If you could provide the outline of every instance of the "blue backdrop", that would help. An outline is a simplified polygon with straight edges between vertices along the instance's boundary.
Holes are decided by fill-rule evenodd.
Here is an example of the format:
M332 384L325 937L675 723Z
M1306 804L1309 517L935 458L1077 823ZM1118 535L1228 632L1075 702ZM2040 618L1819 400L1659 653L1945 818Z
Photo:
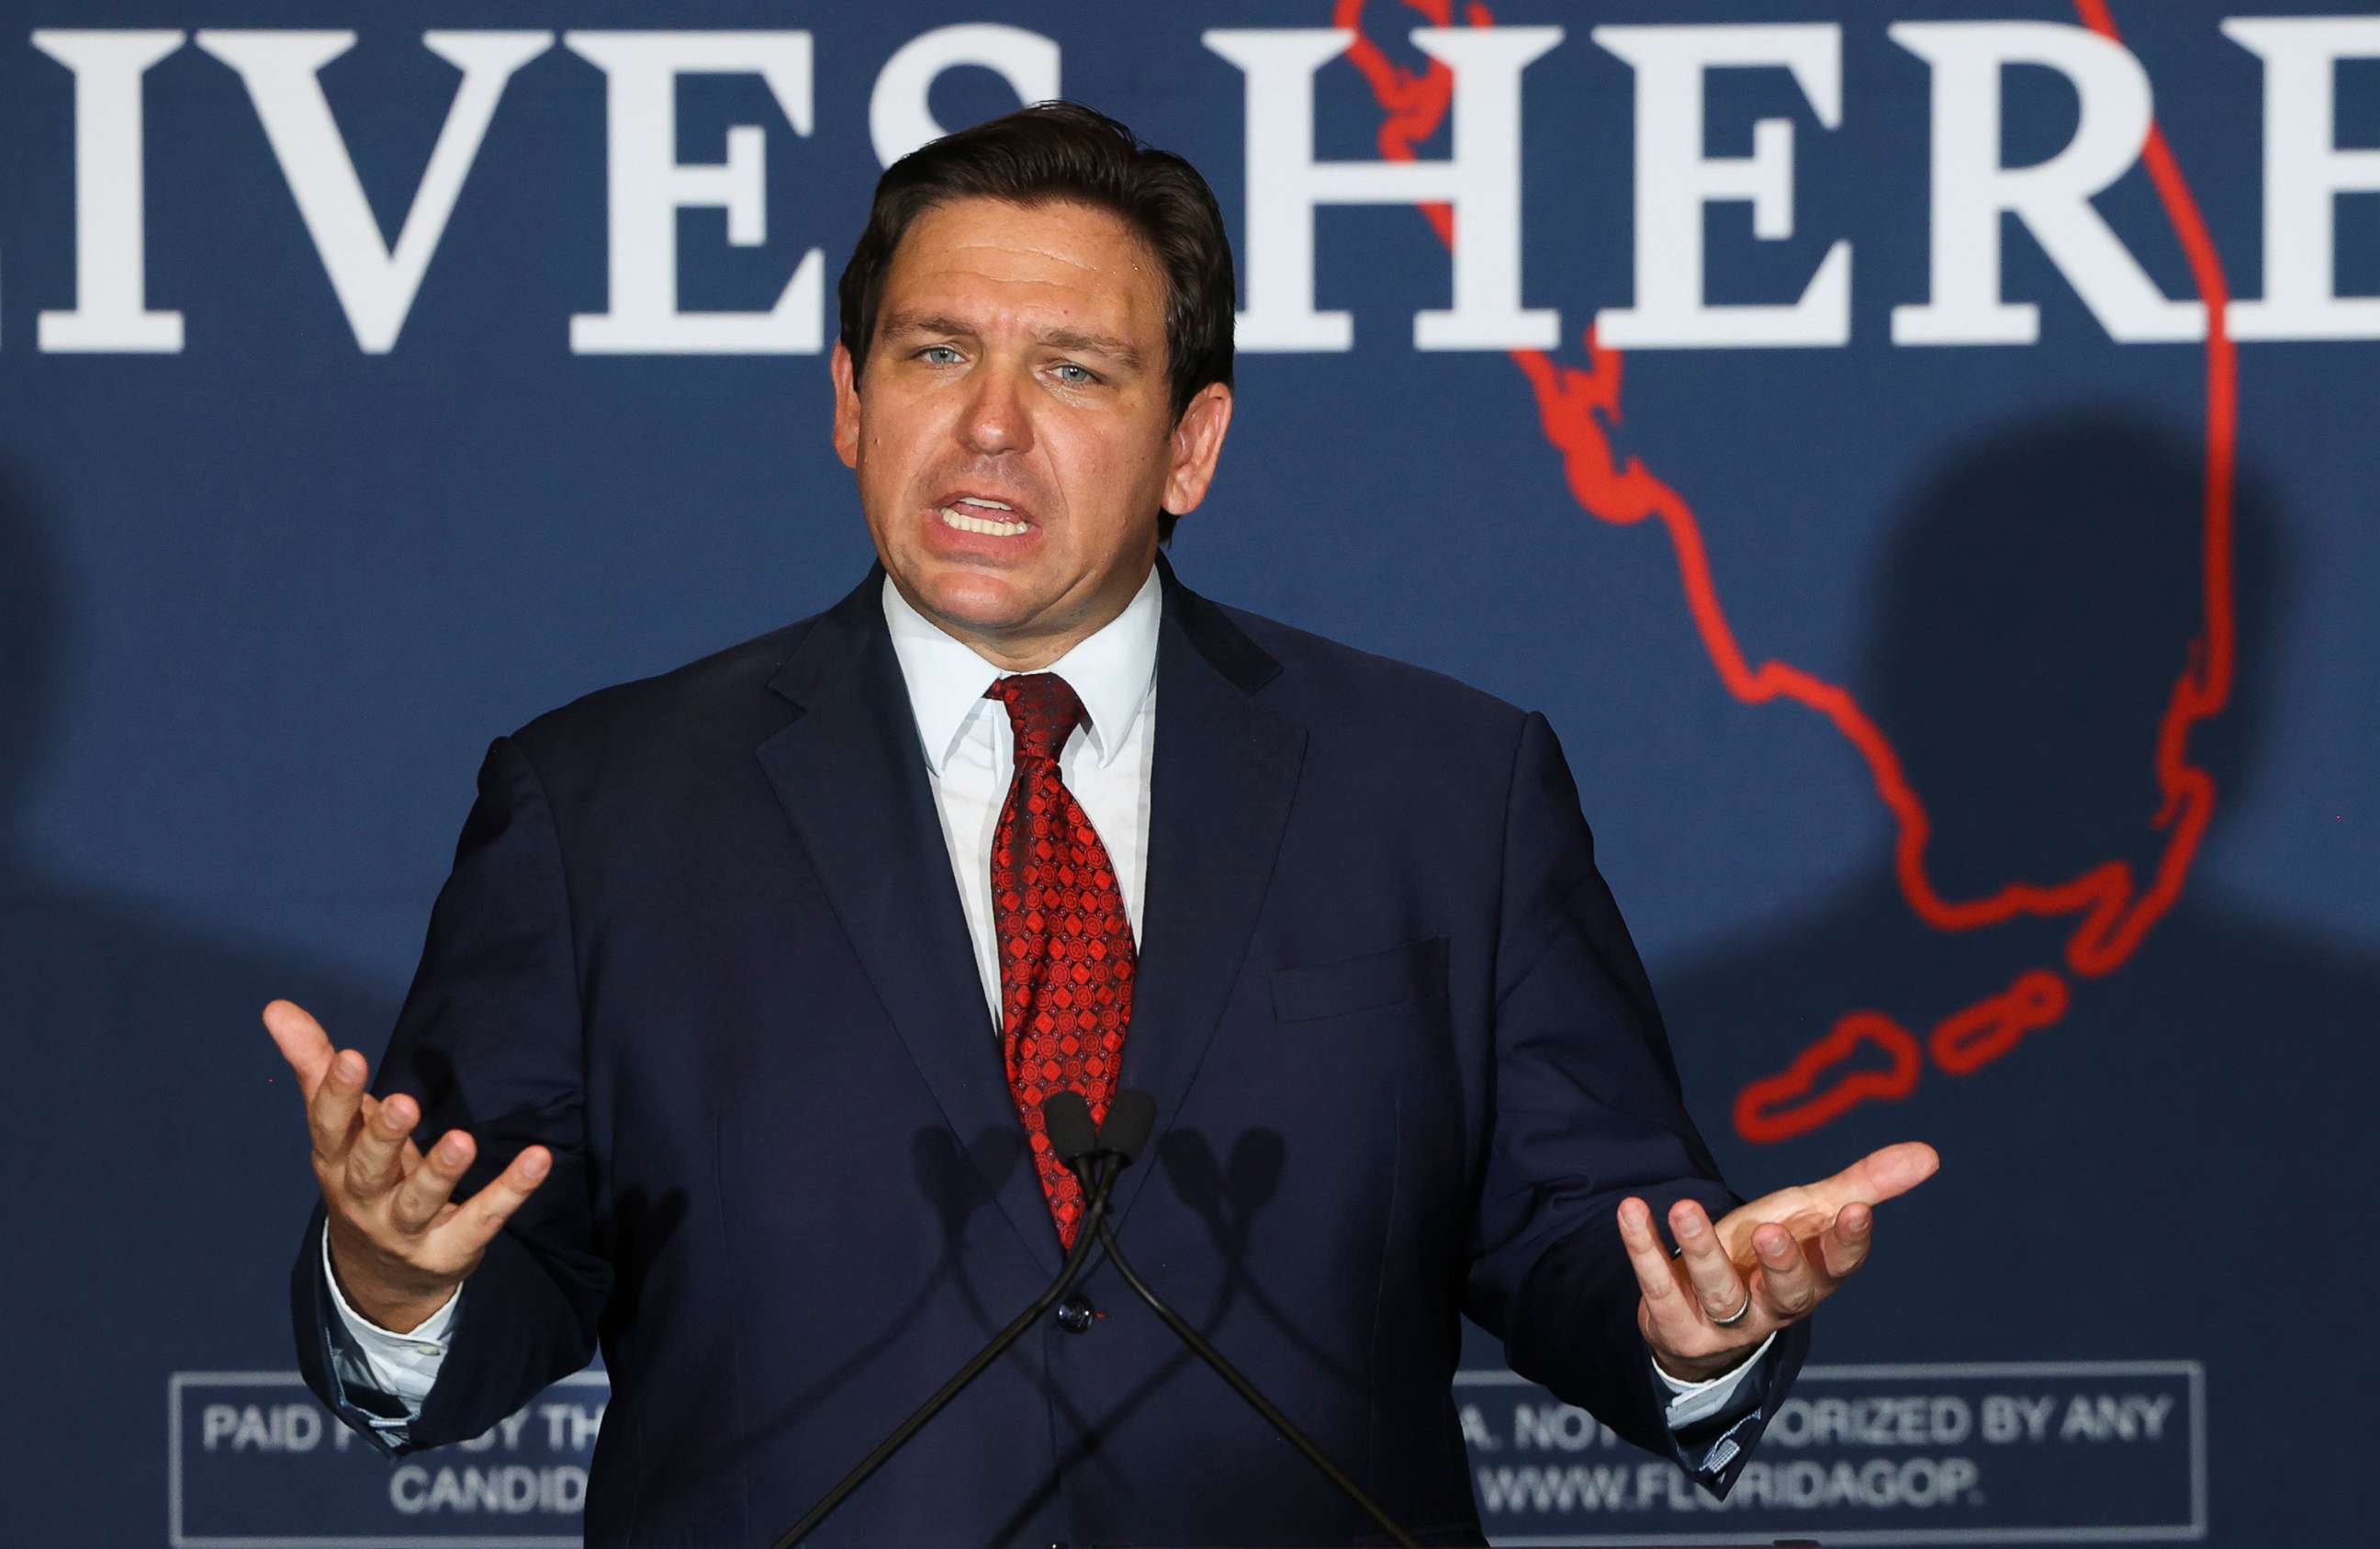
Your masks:
M350 1444L294 1380L284 1283L311 1192L298 1100L256 1013L285 995L378 1058L490 738L597 685L655 672L817 610L852 587L870 556L849 478L829 448L832 292L885 153L1054 91L1107 109L1206 172L1232 224L1245 295L1238 413L1213 493L1172 545L1184 579L1217 598L1460 677L1552 718L1662 1004L1694 1110L1740 1192L1815 1178L1892 1139L1936 1144L1942 1173L1882 1216L1876 1261L1820 1317L1812 1365L1723 1508L1500 1369L1484 1340L1461 1381L1486 1519L1500 1541L1688 1543L1810 1532L1835 1543L2352 1541L2368 1513L2371 1035L2380 997L2374 418L2380 379L2380 25L2347 4L1697 0L1191 6L681 4L665 18L607 0L452 7L228 0L188 6L33 3L0 34L0 987L10 1272L0 1277L0 1513L23 1544L570 1543L603 1380L577 1378L471 1446L390 1462ZM1414 315L1450 309L1454 235L1483 278L1451 348L1420 348ZM1297 339L1298 277L1350 336ZM1502 56L1415 28L1522 29ZM1314 163L1378 163L1374 182L1317 191ZM1427 187L1387 170L1454 159L1461 174Z

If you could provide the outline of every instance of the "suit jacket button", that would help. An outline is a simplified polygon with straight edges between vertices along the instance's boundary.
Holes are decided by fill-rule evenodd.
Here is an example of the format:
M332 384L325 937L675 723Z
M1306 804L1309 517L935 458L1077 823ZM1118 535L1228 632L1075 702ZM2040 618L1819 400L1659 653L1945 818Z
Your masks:
M1054 1315L1060 1326L1071 1333L1081 1334L1090 1330L1096 1315L1094 1306L1086 1296L1079 1292L1071 1292L1058 1303Z

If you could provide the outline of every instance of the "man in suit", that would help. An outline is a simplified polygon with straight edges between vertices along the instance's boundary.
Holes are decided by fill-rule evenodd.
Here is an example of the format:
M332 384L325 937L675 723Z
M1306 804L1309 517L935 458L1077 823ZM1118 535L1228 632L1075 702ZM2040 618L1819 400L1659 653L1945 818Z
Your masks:
M855 476L880 561L832 609L669 673L593 694L495 741L380 1078L285 1000L264 1016L305 1091L322 1193L291 1281L302 1372L324 1403L393 1455L477 1435L602 1348L613 1387L585 1503L589 1544L765 1544L1054 1277L1083 1203L1038 1130L1049 1090L1154 1095L1157 1137L1118 1189L1111 1216L1142 1268L1416 1538L1480 1541L1451 1381L1465 1313L1502 1338L1511 1364L1724 1495L1806 1355L1810 1309L1865 1258L1875 1206L1933 1170L1930 1147L1888 1146L1833 1179L1745 1204L1724 1186L1687 1113L1648 984L1600 876L1569 771L1542 715L1198 596L1158 547L1207 491L1231 417L1232 262L1214 200L1195 171L1096 113L1047 103L939 140L888 169L842 284L833 441ZM1100 1267L813 1535L816 1543L1343 1543L1371 1528Z

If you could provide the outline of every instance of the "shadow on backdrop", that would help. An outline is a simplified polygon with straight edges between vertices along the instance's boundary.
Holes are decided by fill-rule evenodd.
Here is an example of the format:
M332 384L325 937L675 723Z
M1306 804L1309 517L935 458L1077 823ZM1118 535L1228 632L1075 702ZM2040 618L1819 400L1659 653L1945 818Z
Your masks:
M0 454L0 1031L12 1093L4 1135L13 1267L0 1281L0 1391L8 1395L8 1542L30 1544L158 1543L165 1536L167 1378L177 1370L292 1369L286 1280L313 1189L301 1103L258 1014L274 995L299 999L339 1038L378 1056L403 986L364 984L269 945L214 933L152 902L91 887L43 867L29 809L49 744L64 732L72 635L59 533L64 514L20 462ZM100 691L136 696L170 692L152 682L110 685Z
M2214 1542L2311 1542L2336 1508L2278 1485L2317 1447L2368 1426L2368 1402L2339 1357L2357 1270L2349 1223L2367 1216L2371 1153L2357 1072L2380 995L2380 956L2305 936L2215 896L2201 861L2178 902L2128 962L2102 979L2074 977L2068 1014L1966 1077L1928 1064L1907 1099L1862 1106L1809 1135L1755 1149L1734 1133L1730 1115L1738 1090L1787 1064L1850 1010L1881 1010L1915 1033L2035 965L2059 969L2071 919L1944 935L1916 920L1881 849L1847 886L1803 915L1659 974L1657 986L1691 1099L1742 1194L1827 1176L1879 1144L1918 1137L1939 1146L1944 1171L1904 1204L1879 1212L1876 1275L1818 1315L1814 1362L2163 1359L2206 1362L2212 1447L2227 1479L2213 1494ZM2104 411L2015 424L1959 446L1908 502L1875 581L1878 604L1852 688L1897 748L1935 823L1927 864L1944 897L1977 898L2017 879L2054 884L2113 856L2145 873L2164 849L2153 759L2158 720L2201 623L2201 442ZM2188 751L2217 788L2209 844L2252 784L2288 591L2287 532L2266 490L2243 469L2236 508L2237 666L2228 708L2192 732Z

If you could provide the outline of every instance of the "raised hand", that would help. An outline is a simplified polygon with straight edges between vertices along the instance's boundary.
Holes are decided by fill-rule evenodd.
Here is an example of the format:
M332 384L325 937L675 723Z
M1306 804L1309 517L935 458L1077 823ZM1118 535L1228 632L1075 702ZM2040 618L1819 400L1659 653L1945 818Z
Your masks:
M408 1136L419 1119L419 1103L400 1092L377 1099L367 1093L368 1062L357 1049L335 1050L317 1020L292 1001L278 998L263 1008L262 1020L295 1074L306 1105L313 1167L327 1209L331 1260L341 1289L354 1309L383 1328L409 1332L443 1305L480 1263L497 1230L546 1176L552 1157L543 1146L527 1146L499 1176L459 1204L447 1197L477 1151L469 1133L451 1129L426 1156Z
M1662 1245L1645 1200L1632 1195L1619 1206L1619 1225L1641 1289L1638 1325L1660 1368L1683 1380L1703 1380L1731 1369L1771 1331L1804 1317L1865 1260L1872 1245L1875 1206L1914 1187L1938 1169L1938 1153L1922 1142L1886 1145L1827 1180L1774 1192L1731 1211L1714 1225L1697 1203L1682 1199L1669 1211L1670 1227L1682 1251L1674 1259Z

